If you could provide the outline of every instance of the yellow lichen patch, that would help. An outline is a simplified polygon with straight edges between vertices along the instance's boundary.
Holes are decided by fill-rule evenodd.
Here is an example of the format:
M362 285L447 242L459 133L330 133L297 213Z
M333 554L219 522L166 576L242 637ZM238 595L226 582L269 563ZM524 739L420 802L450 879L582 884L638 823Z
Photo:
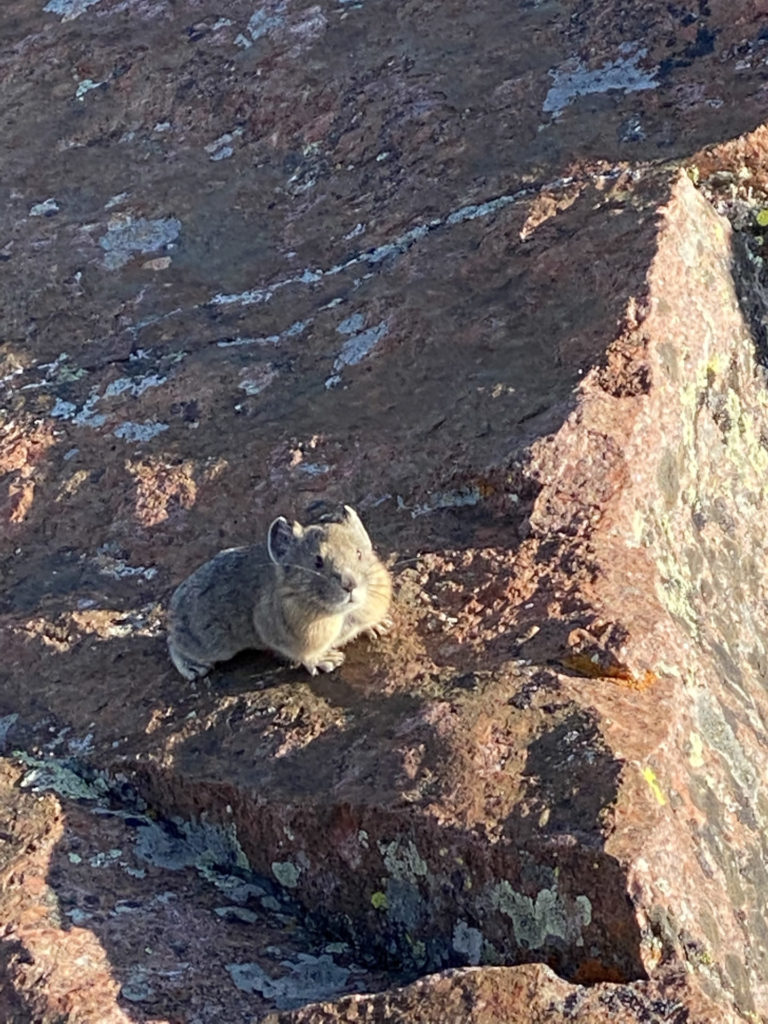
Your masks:
M387 910L387 898L385 893L380 891L372 893L371 899L371 903L376 910Z
M648 784L659 805L664 806L667 801L657 779L656 775L650 767L645 767L642 771L643 777Z

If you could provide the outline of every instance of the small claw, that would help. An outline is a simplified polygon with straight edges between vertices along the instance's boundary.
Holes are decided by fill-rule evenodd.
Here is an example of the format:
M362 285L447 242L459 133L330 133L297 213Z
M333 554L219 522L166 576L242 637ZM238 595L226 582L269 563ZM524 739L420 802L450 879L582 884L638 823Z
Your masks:
M317 668L324 672L331 672L340 666L345 661L345 656L343 652L339 650L333 649L326 653L322 660L317 663Z
M369 627L364 631L366 636L373 639L386 635L393 628L393 620L387 616L378 623Z

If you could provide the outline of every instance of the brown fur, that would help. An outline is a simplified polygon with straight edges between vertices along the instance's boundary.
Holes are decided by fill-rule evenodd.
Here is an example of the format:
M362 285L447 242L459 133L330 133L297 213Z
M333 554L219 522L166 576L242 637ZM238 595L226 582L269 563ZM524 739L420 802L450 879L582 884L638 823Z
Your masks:
M354 509L346 505L338 515L303 527L279 517L269 527L266 544L230 549L220 552L179 585L170 601L168 617L168 642L170 657L181 674L190 680L206 675L216 662L227 660L246 648L267 649L305 667L312 674L337 668L345 658L340 648L360 634L381 635L390 629L391 577L373 550L367 533Z

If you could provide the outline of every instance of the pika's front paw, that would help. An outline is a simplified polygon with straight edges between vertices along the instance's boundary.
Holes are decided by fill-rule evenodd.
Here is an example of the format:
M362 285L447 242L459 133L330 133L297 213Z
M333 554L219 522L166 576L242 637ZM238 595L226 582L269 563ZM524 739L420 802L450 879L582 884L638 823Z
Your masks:
M169 646L169 653L174 665L183 677L190 681L202 679L208 675L213 667L213 665L200 662L180 654L173 646Z
M313 675L316 675L318 670L324 672L331 672L340 666L345 661L345 656L343 652L337 649L330 649L316 662L304 663L309 672Z
M393 621L388 615L378 623L367 628L364 633L368 638L375 639L386 634L393 628Z

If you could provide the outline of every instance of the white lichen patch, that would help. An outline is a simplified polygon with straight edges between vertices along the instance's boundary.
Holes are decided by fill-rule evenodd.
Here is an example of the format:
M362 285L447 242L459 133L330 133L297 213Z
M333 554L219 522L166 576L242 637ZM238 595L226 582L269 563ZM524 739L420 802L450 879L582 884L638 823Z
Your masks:
M155 420L149 420L141 422L126 421L118 425L113 431L114 436L126 441L141 442L146 442L152 439L161 433L169 429L169 425Z
M106 420L105 416L94 411L94 406L98 400L98 396L91 396L81 408L74 403L58 398L48 414L54 418L67 419L80 426L88 426L94 428L102 426Z
M221 348L238 347L256 345L262 346L279 344L283 340L300 335L313 321L309 319L305 321L296 321L283 331L278 334L259 337L239 337L222 339L217 342L217 347Z
M62 15L62 22L70 21L78 17L90 7L101 1L99 0L48 0L43 9L46 12Z
M58 398L48 414L54 418L71 419L77 411L77 404Z
M117 558L100 549L97 553L94 561L100 573L115 579L140 578L151 580L157 573L156 567L132 566L128 565L123 559Z
M415 518L435 511L444 509L477 506L482 500L482 494L478 487L468 487L450 491L435 492L429 496L428 501L416 505L409 509L401 497L397 497L398 509L410 511L411 517Z
M113 848L107 851L100 851L90 857L88 862L91 867L98 868L104 868L112 866L114 862L120 859L123 853L122 849L117 848Z
M285 21L285 13L287 5L284 0L277 3L266 5L256 10L250 18L246 30L251 40L255 41L284 25Z
M156 251L172 243L178 238L181 228L181 222L174 217L157 219L137 218L126 216L110 221L107 231L98 241L105 254L103 262L108 269L117 269L128 263L135 253L147 253Z
M212 161L219 161L227 158L233 155L234 150L232 144L236 138L242 136L243 132L243 128L237 128L229 132L224 133L215 140L204 147L209 156Z
M364 325L365 321L364 315L360 313L354 313L339 323L336 329L337 333L345 335L355 334L361 331Z
M544 100L542 110L557 118L568 105L582 96L612 91L633 92L658 88L657 69L649 70L640 66L640 62L647 56L647 50L631 43L624 43L619 48L621 55L614 61L608 62L591 71L579 58L571 58L549 72L553 82Z
M285 279L263 288L250 289L240 293L225 294L221 293L215 295L209 300L211 305L231 305L235 304L246 305L259 304L269 301L276 292L290 285L299 284L313 284L319 282L327 272L315 269L306 269L299 274Z
M334 373L325 381L325 388L335 387L341 380L341 372L345 366L355 365L362 361L388 332L388 325L385 320L375 326L364 331L359 331L364 322L364 317L360 314L353 314L340 323L337 327L337 333L351 335L343 345L333 365Z
M104 209L108 210L120 205L129 198L130 194L128 191L124 191L113 196L105 203Z
M96 89L105 84L102 80L98 82L88 78L79 81L75 94L75 98L83 103L85 95L89 92Z
M472 220L489 216L520 200L523 196L520 192L509 195L504 195L482 203L463 206L449 214L445 221L447 225L452 226ZM524 193L528 195L528 189Z
M264 366L252 368L243 372L238 387L247 394L253 396L257 395L264 391L278 376L278 372L273 368L271 364L265 364Z
M95 411L102 400L123 396L134 398L139 397L148 390L159 386L166 382L165 377L153 373L142 376L118 378L110 383L102 394L93 388L88 398L82 406L67 400L57 398L49 414L52 418L71 420L75 425L96 428L104 425L106 418L105 414ZM146 441L168 428L166 424L160 424L153 422L141 424L124 423L115 429L116 436L129 440ZM64 382L71 379L78 379L85 371L75 372L68 375L64 369L56 369L66 357L62 356L53 363L47 365L45 382L50 383L50 375L53 374L57 382ZM42 386L37 384L27 387L37 387Z
M358 364L371 352L376 345L388 332L388 325L384 321L375 326L352 336L344 343L334 364L334 369L337 373L344 367Z
M92 752L94 744L94 734L89 732L83 737L73 737L67 740L67 747L70 753L74 756L82 756Z
M312 476L316 476L323 475L330 472L330 465L323 463L308 463L302 462L295 467L297 472Z
M56 198L50 197L42 202L33 205L28 212L30 217L50 216L58 212L60 208Z
M103 398L109 398L128 393L131 397L138 397L148 390L163 384L167 378L156 374L148 374L143 377L130 378L126 377L119 378L111 382L104 391Z

